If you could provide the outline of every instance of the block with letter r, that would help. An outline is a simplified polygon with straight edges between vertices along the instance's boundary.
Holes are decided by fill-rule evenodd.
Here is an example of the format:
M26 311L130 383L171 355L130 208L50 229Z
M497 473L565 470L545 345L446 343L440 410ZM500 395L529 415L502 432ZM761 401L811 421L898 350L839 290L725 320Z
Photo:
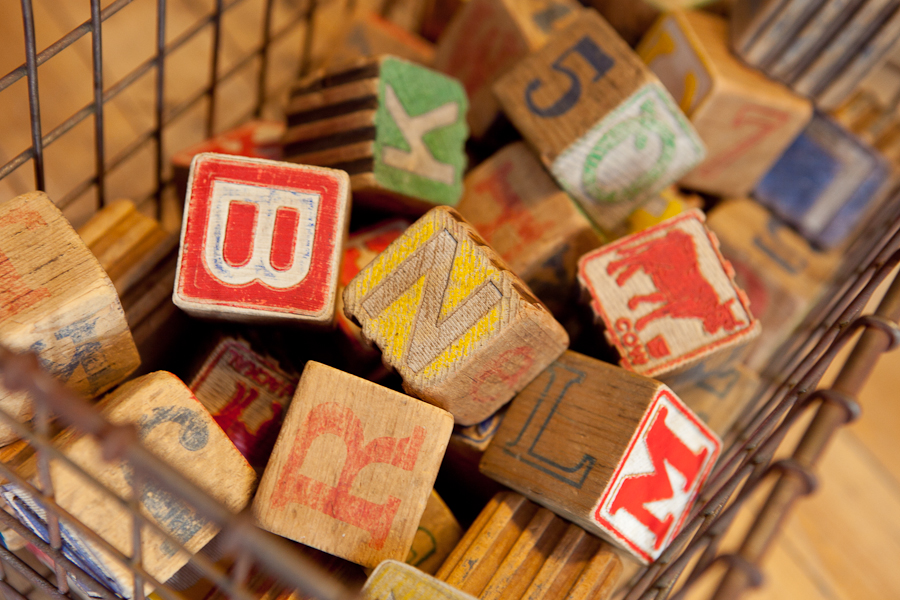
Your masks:
M345 238L350 204L348 176L341 171L253 158L204 153L194 157L189 180L173 300L184 312L200 317L249 322L279 322L323 326L333 324L343 244Z
M405 560L412 545L435 480L454 422L446 411L320 363L310 362L305 368L254 501L253 511L261 528L370 568L387 559Z
M480 471L572 522L630 552L645 564L656 559L680 529L721 450L719 439L665 384L568 350L514 399L499 430L480 463Z
M632 211L689 171L704 158L705 149L696 132L661 83L604 19L588 9L574 22L552 36L546 45L521 61L495 83L493 90L505 113L537 152L560 186L578 202L595 225L609 232L616 230Z

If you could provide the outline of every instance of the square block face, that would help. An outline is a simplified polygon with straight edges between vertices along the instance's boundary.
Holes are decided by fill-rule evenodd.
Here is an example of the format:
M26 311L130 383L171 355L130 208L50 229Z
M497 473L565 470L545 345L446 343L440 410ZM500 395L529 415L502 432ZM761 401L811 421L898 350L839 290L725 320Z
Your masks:
M243 340L226 338L216 346L190 385L191 390L254 468L264 469L277 437L288 405L294 393L299 377L282 370L274 360L259 355Z
M885 162L876 152L838 124L821 115L816 115L801 135L794 141L755 189L753 196L799 230L805 237L816 245L828 248L838 245L850 234L872 202L877 200L887 179L888 169Z
M412 600L426 598L430 600L476 600L476 598L428 575L412 566L397 561L389 560L382 563L371 574L361 592L361 597L366 600Z
M606 339L618 350L621 357L620 364L627 369L652 377L682 368L702 358L731 346L748 342L759 334L759 325L750 312L746 295L734 283L731 268L718 251L717 243L704 225L701 211L692 210L644 231L620 239L582 257L579 268L579 280L590 295L592 309L605 328Z
M705 149L696 132L659 83L651 82L626 99L557 157L549 169L563 188L578 201L591 219L603 229L611 230L618 226L636 207L651 198L697 165L705 157Z
M343 292L345 314L360 323L365 337L381 347L384 363L396 369L403 378L405 390L451 412L459 424L470 425L479 422L498 409L563 351L569 342L564 330L464 220L453 209L435 208L422 217L353 279Z
M193 162L181 239L177 277L173 301L182 309L197 316L248 321L287 321L325 324L332 323L341 252L349 206L348 176L341 171L263 160L202 153Z
M462 193L462 178L466 163L464 144L469 132L465 120L468 104L465 92L459 82L440 73L403 60L388 57L381 60L378 87L378 108L375 115L376 138L374 144L374 178L382 187L404 195L425 200L431 204L455 205Z
M252 507L260 525L270 531L371 568L386 559L406 559L428 499L452 429L452 418L448 413L420 401L318 363L310 362L306 367Z
M670 390L664 387L656 394L610 483L593 512L593 517L598 525L645 562L655 560L678 532L695 499L719 455L721 442Z

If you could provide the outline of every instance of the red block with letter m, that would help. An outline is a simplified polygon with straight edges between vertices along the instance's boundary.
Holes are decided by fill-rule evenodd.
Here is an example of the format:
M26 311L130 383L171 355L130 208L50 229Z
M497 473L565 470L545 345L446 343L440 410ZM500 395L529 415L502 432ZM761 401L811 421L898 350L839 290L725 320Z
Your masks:
M645 562L654 561L679 531L720 452L721 444L717 436L664 386L659 391L648 409L616 470L608 487L592 512L593 519L602 529Z
M250 322L287 321L328 326L333 322L342 250L349 207L349 176L342 171L261 159L204 153L194 157L190 172L173 302L194 316Z

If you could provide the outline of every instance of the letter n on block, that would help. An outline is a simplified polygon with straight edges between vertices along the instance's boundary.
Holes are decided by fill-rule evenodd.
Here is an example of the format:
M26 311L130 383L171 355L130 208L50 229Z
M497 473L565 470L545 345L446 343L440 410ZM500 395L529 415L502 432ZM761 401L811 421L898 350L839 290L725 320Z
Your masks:
M589 531L629 551L645 563L655 560L678 532L719 453L720 440L666 385L568 350L515 398L480 464L480 471Z
M503 261L453 209L438 207L428 212L370 263L345 288L343 296L345 314L359 323L365 337L381 347L384 362L397 370L403 378L405 391L452 413L457 423L471 426L492 415L568 347L568 336L562 327Z
M270 322L283 321L327 326L333 322L342 250L349 210L349 179L344 171L251 158L204 153L196 156L191 167L173 300L176 305L194 316L250 322Z
M445 411L349 374L312 361L306 366L252 507L261 526L280 535L371 568L386 559L405 560L411 546L434 483L454 423Z

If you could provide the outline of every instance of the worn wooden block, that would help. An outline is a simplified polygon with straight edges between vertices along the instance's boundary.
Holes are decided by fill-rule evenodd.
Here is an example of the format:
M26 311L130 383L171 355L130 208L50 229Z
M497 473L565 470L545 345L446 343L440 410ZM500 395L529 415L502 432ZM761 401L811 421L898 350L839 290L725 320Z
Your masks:
M45 193L35 192L19 196L0 205L0 341L16 351L35 351L42 366L75 392L89 398L95 397L124 380L141 363L114 286L79 236ZM22 421L30 419L33 413L32 401L25 393L11 393L0 384L0 408ZM17 437L7 425L0 423L0 445L14 441Z
M523 282L508 269L500 258L452 208L435 208L421 218L355 277L343 291L344 312L360 324L364 335L382 350L384 362L402 375L405 391L451 412L458 424L472 425L488 417L520 390L568 346L568 336L543 305L532 296Z
M439 600L476 600L473 596L462 592L409 565L393 560L386 560L380 564L369 577L361 593L361 597L366 600L414 600L418 599Z
M805 240L762 206L750 199L732 199L719 204L709 213L707 224L720 240L722 253L734 267L736 284L747 293L753 312L760 322L762 328L760 336L752 343L742 361L753 370L760 372L768 365L778 348L800 323L817 298L840 261L839 252L824 253L815 251Z
M734 282L732 268L719 252L717 239L705 228L703 212L692 210L651 228L622 238L582 257L579 264L579 279L589 299L597 322L604 327L606 340L619 352L621 365L626 369L654 377L679 370L728 348L748 343L759 334L760 325L750 312L746 295Z
M437 493L432 490L415 534L406 562L424 572L433 575L443 563L446 558L455 547L462 536L463 531L450 509Z
M292 90L287 110L288 128L283 140L285 160L345 170L349 175L355 200L385 209L423 212L434 205L455 205L462 192L462 177L466 162L463 148L467 133L465 118L467 103L464 91L458 82L440 73L395 57L383 56L337 72L319 73L301 82Z
M801 28L827 0L736 0L731 15L731 27L730 34L733 50L747 63L760 67L770 64L798 34Z
M469 0L456 14L438 42L434 64L435 68L456 78L462 83L468 96L470 105L467 119L473 137L481 138L499 115L500 108L491 90L492 84L521 58L543 46L554 32L572 22L581 11L581 7L572 0Z
M171 373L157 372L139 378L120 387L100 403L103 415L113 423L135 423L141 442L146 448L201 487L214 498L236 513L248 503L256 478L254 471L185 385ZM132 516L106 493L102 492L72 468L58 460L50 460L50 474L57 503L125 555L132 553ZM217 526L198 515L195 509L150 481L143 481L140 498L142 513L170 534L192 554L208 543L218 531ZM133 474L127 463L103 460L100 446L91 437L74 435L67 431L57 440L64 455L122 499L128 499L132 494ZM104 576L100 580L122 596L131 597L133 590L131 571L107 552L89 541L70 524L64 523L64 537L73 553ZM158 580L165 581L189 560L189 555L145 525L142 532L142 558L144 568ZM23 491L13 495L7 487L6 500L17 499L17 514L22 517L22 501L34 503Z
M702 209L704 204L702 198L695 194L684 194L674 186L670 186L661 191L659 195L652 199L629 215L624 228L623 235L635 233L659 224L666 220L681 214L691 209Z
M587 530L629 551L645 563L654 560L678 531L720 451L720 440L664 384L582 355L568 351L516 397L480 465L481 471ZM657 509L645 506L652 502Z
M520 141L501 150L470 172L465 178L465 192L457 208L460 214L475 227L485 240L553 311L563 314L577 287L576 280L577 261L582 254L601 245L602 240L591 224L566 193L559 188L527 146Z
M380 353L363 338L361 329L344 314L342 294L344 289L357 274L406 230L411 225L407 219L392 219L353 233L349 236L344 250L339 291L337 303L336 320L338 327L343 333L348 344L348 351L354 358L354 362L366 363L378 357Z
M705 151L697 134L659 81L601 17L592 11L585 11L575 22L556 34L544 47L524 59L497 81L494 91L506 114L537 152L556 180L582 207L595 224L606 230L614 230L634 209L694 167L703 159Z
M387 54L425 66L430 66L434 59L435 51L434 45L421 37L402 28L374 12L362 9L357 10L346 24L343 33L335 44L331 55L326 59L324 67L330 69L350 66L362 59Z
M179 198L185 198L191 163L195 155L208 152L274 160L282 160L281 138L285 130L285 123L281 121L260 119L251 121L175 153L172 157L171 161L176 189Z
M288 405L296 388L298 377L282 369L274 359L256 353L247 342L239 338L225 337L217 344L191 382L190 387L196 397L206 408L251 465L260 470L264 469L277 437Z
M722 196L739 196L748 194L792 141L797 137L812 116L812 103L740 62L728 49L728 22L721 17L698 11L678 12L665 14L648 33L636 51L677 100L705 144L708 153L706 160L684 176L679 183L687 187Z
M873 149L827 117L817 113L805 130L792 144L754 190L753 196L794 227L816 246L827 248L838 246L850 235L863 216L879 201L887 179L888 169L884 161Z
M253 510L260 525L272 532L371 568L384 559L406 559L435 479L452 427L452 418L446 412L399 393L316 362L307 363L254 501Z
M212 154L200 154L193 160L173 300L178 307L194 316L252 322L285 322L314 325L329 325L333 323L342 247L346 233L350 202L347 174L340 171L259 159Z
M576 525L568 523L515 492L501 492L488 503L439 571L437 577L481 599L513 600L592 599L603 600L611 596L622 572L621 560L609 546Z

